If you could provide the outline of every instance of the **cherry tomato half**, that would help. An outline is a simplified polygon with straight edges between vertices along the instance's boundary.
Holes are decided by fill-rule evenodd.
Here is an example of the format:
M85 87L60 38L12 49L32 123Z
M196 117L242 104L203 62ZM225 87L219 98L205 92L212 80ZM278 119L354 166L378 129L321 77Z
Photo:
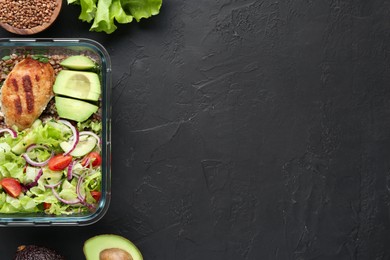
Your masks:
M102 159L99 153L95 152L92 152L83 158L83 159L81 163L84 167L88 165L86 164L92 164L92 167L100 166L102 162Z
M49 203L43 202L43 208L45 209L49 209L51 207L51 203Z
M65 155L61 154L53 157L49 160L48 165L49 169L55 171L59 171L63 170L69 165L72 160L72 156L70 155Z
M95 200L97 202L100 200L101 196L101 192L99 191L92 191L90 192L92 196Z
M20 195L22 191L22 187L20 183L17 179L9 177L5 178L3 178L0 182L0 184L5 191L11 196L15 198L19 196Z

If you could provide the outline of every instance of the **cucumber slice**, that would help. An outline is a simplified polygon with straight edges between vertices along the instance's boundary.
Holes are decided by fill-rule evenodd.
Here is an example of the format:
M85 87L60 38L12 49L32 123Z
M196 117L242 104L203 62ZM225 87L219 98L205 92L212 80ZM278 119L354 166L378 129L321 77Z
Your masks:
M36 120L28 131L30 132L28 133L12 148L12 152L18 155L24 153L28 146L35 143L36 141L36 137L32 130L42 125L42 121L38 119L39 120Z
M75 157L81 157L89 153L95 148L97 144L97 140L93 137L89 136L89 137L80 139L78 143L75 148L75 149L69 154ZM72 148L70 143L66 142L62 142L61 141L60 146L65 153L71 149Z

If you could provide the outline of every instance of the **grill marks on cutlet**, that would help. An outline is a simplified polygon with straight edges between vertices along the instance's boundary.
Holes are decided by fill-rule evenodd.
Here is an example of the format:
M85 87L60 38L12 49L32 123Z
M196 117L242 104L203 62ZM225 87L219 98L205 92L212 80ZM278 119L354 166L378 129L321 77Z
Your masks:
M13 87L14 91L17 92L18 92L19 89L18 86L17 80L14 78L11 79L11 80Z
M22 85L25 97L26 103L26 105L28 113L32 113L34 110L34 96L32 83L31 79L29 75L26 75L22 77ZM17 114L21 115L23 111L23 107L21 101L20 95L17 95L14 100L15 109ZM14 91L19 94L19 86L17 80L14 78L11 79L11 83ZM36 76L36 80L38 81L40 76Z
M26 75L22 77L23 86L24 92L25 90L26 102L27 110L30 114L31 113L34 111L34 98L32 84L31 79L29 75Z
M17 95L14 100L15 109L17 114L20 115L21 115L23 110L22 107L21 100L19 95ZM14 78L10 79L13 89L17 94L19 90L19 87L16 79Z
M19 96L18 96L14 99L14 103L16 110L17 114L20 115L21 115L23 110L22 107L21 100Z

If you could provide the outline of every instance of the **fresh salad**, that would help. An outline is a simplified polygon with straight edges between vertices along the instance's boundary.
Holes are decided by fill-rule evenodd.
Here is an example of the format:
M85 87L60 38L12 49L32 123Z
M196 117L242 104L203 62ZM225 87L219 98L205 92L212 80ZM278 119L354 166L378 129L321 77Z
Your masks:
M52 215L66 215L94 211L97 207L101 196L102 174L101 140L102 124L99 115L100 92L91 99L91 93L83 93L83 90L74 97L75 89L71 91L64 89L74 83L72 79L77 77L78 88L90 84L90 80L82 82L84 78L80 76L94 71L84 72L92 68L77 60L73 61L64 57L60 60L63 65L55 66L55 75L54 92L47 106L40 116L35 119L31 126L21 130L17 127L4 123L4 115L0 115L0 122L2 126L0 130L0 213L25 213L42 212ZM97 108L91 110L88 115L80 117L85 107L81 106L72 108L72 104L77 104L78 101ZM68 78L64 78L57 82L62 70L75 74ZM7 77L4 77L1 82L1 88L5 88ZM2 73L6 73L8 77L12 70L6 71L0 66ZM69 103L65 107L61 107L64 99ZM38 62L50 62L50 56L45 59ZM1 100L4 104L4 96ZM40 97L34 97L37 101ZM92 69L96 71L96 66ZM2 91L2 95L7 92ZM87 95L86 99L83 95Z

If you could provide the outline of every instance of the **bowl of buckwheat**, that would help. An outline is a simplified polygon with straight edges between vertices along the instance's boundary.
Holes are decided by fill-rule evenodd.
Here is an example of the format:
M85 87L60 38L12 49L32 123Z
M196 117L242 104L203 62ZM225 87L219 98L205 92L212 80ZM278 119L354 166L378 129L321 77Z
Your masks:
M59 14L62 6L62 0L22 0L24 1L16 0L0 0L0 26L12 33L22 35L32 35L43 31L49 27L55 21Z

